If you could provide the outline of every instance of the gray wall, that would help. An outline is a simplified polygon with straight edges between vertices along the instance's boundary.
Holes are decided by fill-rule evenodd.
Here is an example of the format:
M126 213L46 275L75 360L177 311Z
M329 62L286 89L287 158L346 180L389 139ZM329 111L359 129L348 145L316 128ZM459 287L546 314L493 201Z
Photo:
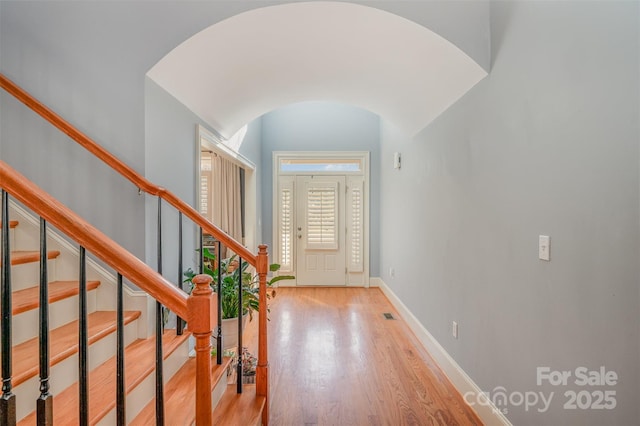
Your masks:
M408 138L383 121L381 139L383 159L400 150L403 155L402 171L396 171L384 160L381 169L381 275L389 286L478 385L488 393L503 385L508 393L533 391L556 392L547 414L509 405L507 417L516 425L627 425L638 424L640 384L639 365L639 166L639 15L637 2L497 2L491 6L493 67L489 76L415 138ZM612 387L590 387L564 386L536 386L536 368L546 366L556 370L574 370L581 365L595 370L602 366L619 374L619 383ZM563 410L565 390L616 390L616 410ZM539 234L551 235L551 262L538 261L537 248ZM459 340L452 338L451 323L459 322ZM395 267L395 280L388 274Z
M262 213L263 185L261 173L262 159L262 120L259 118L248 124L247 131L238 152L254 163L256 167L255 173L256 175L256 198L255 202L256 212L256 243L261 244L265 243L262 234Z
M376 248L379 244L379 199L380 177L379 169L380 161L380 120L378 116L362 109L342 104L326 102L305 102L284 107L262 116L262 178L264 195L262 201L263 223L263 240L271 246L272 234L272 224L273 156L273 151L370 151L370 230L370 276L379 276L379 254Z
M196 182L195 173L196 155L198 147L196 140L196 124L206 125L198 117L153 81L146 78L145 103L146 177L151 181L169 190L191 205L196 205ZM175 259L178 253L178 211L163 202L162 214L163 230L163 275L174 283L179 279ZM146 263L155 267L157 263L157 223L158 205L156 196L145 196ZM197 227L186 217L183 221L183 258L185 270L198 264L195 250L198 244L197 235Z

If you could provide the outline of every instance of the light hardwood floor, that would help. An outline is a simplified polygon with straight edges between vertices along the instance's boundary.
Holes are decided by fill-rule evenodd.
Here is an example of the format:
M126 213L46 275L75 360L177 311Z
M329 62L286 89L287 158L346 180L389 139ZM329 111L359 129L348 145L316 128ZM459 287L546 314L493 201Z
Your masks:
M271 397L270 424L275 425L482 425L481 421L429 356L380 290L376 288L280 288L270 305L269 346ZM248 327L245 340L253 354L257 347L255 326L258 321L253 321ZM397 320L385 320L383 312L391 312Z

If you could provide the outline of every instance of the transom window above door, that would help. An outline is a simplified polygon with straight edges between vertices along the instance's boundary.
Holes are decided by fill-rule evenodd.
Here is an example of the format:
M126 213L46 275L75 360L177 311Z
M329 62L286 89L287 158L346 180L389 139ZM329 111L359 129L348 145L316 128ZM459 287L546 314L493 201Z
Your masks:
M327 173L338 172L343 173L348 172L361 174L363 171L363 162L361 158L279 158L279 171L282 173Z

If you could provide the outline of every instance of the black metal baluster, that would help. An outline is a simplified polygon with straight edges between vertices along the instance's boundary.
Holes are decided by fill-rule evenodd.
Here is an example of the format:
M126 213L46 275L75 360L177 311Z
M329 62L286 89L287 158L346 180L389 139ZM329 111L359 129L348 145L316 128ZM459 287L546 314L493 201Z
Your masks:
M221 295L222 289L221 261L220 255L221 251L221 242L217 241L216 261L217 263L217 280L216 284L217 306L217 323L216 346L216 361L218 365L222 364L223 347L222 336L222 299Z
M203 274L204 272L204 256L203 235L203 230L201 226L199 229L199 251L200 255L199 268L199 274Z
M2 235L1 239L2 249L2 273L0 287L0 308L2 321L1 328L2 340L1 338L2 358L2 395L0 398L0 425L16 425L16 401L15 396L12 392L12 324L11 276L10 272L11 266L10 256L9 217L9 200L8 193L2 190Z
M40 382L40 395L37 401L37 425L53 425L53 398L49 391L50 387L49 382L49 309L47 255L47 231L45 219L40 218L40 265L39 310L39 360Z
M164 403L163 380L163 350L162 346L163 322L163 308L161 302L156 302L156 363L155 367L156 397L156 425L164 425ZM157 245L157 269L159 274L162 275L162 199L158 196Z
M179 212L178 221L178 240L179 244L178 249L178 285L181 290L183 290L183 227L182 212ZM181 317L177 317L176 332L177 335L182 335L183 333L185 322Z
M239 306L238 315L238 338L237 361L237 393L242 393L243 383L243 374L242 355L243 313L243 285L242 278L243 280L242 271L242 258L238 256L238 273L239 279L238 302Z
M123 277L119 272L117 275L117 358L116 356L117 368L116 401L117 407L117 425L122 426L126 424L126 397L125 390L124 339L124 312L123 289Z
M88 425L88 332L87 309L87 288L86 265L86 251L84 247L80 246L79 255L80 259L79 272L79 367L79 424L82 426Z

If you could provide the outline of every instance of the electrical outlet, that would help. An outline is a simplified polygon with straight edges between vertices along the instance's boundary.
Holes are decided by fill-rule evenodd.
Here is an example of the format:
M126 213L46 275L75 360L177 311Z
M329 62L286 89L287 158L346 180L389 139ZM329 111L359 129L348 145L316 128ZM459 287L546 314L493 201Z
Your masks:
M459 338L458 337L458 323L455 321L453 321L452 324L452 334L455 339Z
M392 266L389 270L389 275L392 279L395 278L395 270Z

